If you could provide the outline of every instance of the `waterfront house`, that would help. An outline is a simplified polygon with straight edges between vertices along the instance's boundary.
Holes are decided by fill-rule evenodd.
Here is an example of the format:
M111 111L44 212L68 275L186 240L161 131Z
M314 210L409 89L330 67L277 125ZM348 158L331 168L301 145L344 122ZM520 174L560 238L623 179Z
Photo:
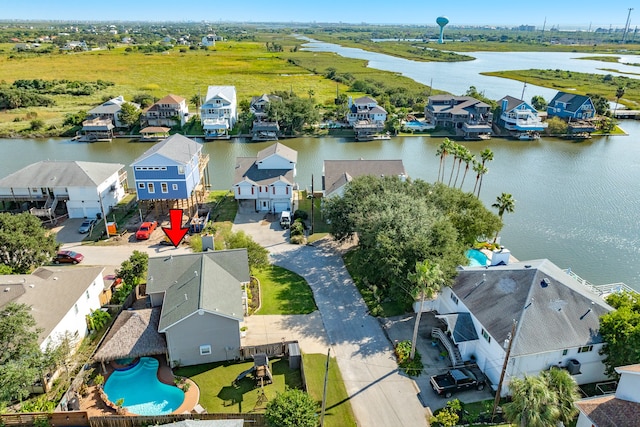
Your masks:
M396 176L406 180L406 172L402 160L369 160L359 159L357 160L324 160L323 167L322 188L325 197L338 196L342 196L346 185L354 179L360 176L366 175L381 176Z
M603 395L579 400L575 404L579 411L579 416L577 422L576 427L613 427L634 426L640 419L640 364L635 364L615 368L615 371L620 375L620 379L618 383L614 394Z
M270 103L275 102L282 102L282 98L278 96L264 94L261 96L252 97L250 104L250 111L255 117L252 126L252 140L256 141L277 140L280 129L277 121L269 121L267 117L267 109Z
M234 86L209 86L205 101L201 108L201 119L205 137L209 139L220 138L228 138L230 130L232 130L238 119L236 90Z
M38 267L32 274L10 275L0 275L0 285L4 289L0 294L0 310L11 303L25 304L31 307L31 313L38 329L38 343L43 352L49 347L54 347L60 344L62 339L71 339L72 348L88 335L86 316L101 307L100 296L105 287L103 277L104 267L50 267Z
M152 307L162 307L158 329L166 338L168 358L172 366L178 365L185 366L235 359L240 356L240 324L246 311L246 297L243 304L243 289L250 282L247 249L237 249L190 254L153 257L149 259L146 290Z
M498 385L507 349L512 346L505 377L507 385L511 377L533 376L552 366L568 369L579 385L607 380L600 351L605 344L599 332L599 317L613 310L604 300L575 278L546 259L521 262L509 262L509 257L496 250L492 259L503 259L499 264L486 267L461 267L452 286L443 288L436 300L426 302L423 311L435 310L446 326L432 332L444 345L454 365L474 359L493 385ZM502 389L502 395L508 394L508 386ZM418 302L415 309L421 309Z
M206 47L215 46L217 37L215 33L211 33L213 34L208 34L202 37L201 41L201 45Z
M108 213L126 194L127 174L122 164L73 161L51 161L47 160L31 164L5 177L0 180L0 200L4 202L13 202L22 207L25 202L31 213L38 216L52 218L57 216L56 211L60 214L67 213L69 218L94 218Z
M562 92L558 92L555 96L549 103L547 107L547 112L549 117L558 117L567 121L576 120L588 120L595 117L595 107L592 101L588 96Z
M183 126L188 119L189 113L187 104L185 98L175 95L169 94L156 102L143 112L141 119L144 127L172 127L178 125Z
M292 208L293 191L295 186L294 181L296 173L297 152L278 142L258 152L257 157L240 157L236 159L235 175L233 189L235 198L238 202L240 211L260 211L278 213Z
M366 97L361 97L354 100L350 96L348 99L348 108L349 110L346 118L350 126L352 126L361 121L368 121L369 123L377 125L380 129L384 128L384 124L387 117L387 113L385 109L378 105L377 101L371 97L365 96Z
M119 115L123 104L126 102L123 96L119 96L105 102L99 106L92 109L87 112L87 121L95 119L109 120L115 128L125 128L128 126L120 120ZM138 104L130 103L137 108L141 108ZM85 124L83 121L83 131Z
M427 105L425 107L425 115L426 121L438 127L444 128L453 132L458 136L462 136L466 139L488 139L492 133L493 114L489 105L477 99L467 96L439 95L429 96Z
M202 144L179 134L174 134L153 146L136 159L131 165L134 175L135 186L138 200L143 201L159 200L186 203L190 210L196 206L193 199L195 198L197 202L202 202L205 188L209 185L208 178L208 168L209 155L202 153Z
M548 124L543 122L540 117L537 110L525 101L510 96L506 96L497 102L502 110L497 124L512 132L517 136L537 133L542 131L547 128Z

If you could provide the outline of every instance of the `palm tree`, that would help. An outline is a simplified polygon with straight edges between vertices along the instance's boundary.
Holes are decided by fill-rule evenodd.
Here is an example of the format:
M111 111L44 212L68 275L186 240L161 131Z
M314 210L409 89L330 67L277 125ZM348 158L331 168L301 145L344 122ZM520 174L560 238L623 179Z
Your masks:
M197 111L198 109L199 111L201 104L201 99L200 94L194 94L189 100L189 102L195 105Z
M619 99L624 96L626 88L623 86L621 86L617 88L616 93L616 106L615 106L613 115L615 119L615 116L617 111Z
M488 161L492 161L494 157L494 153L488 148L487 148L480 153L480 154L482 161L482 166L485 166L485 163Z
M559 411L558 420L566 426L573 421L578 412L577 408L574 406L574 402L581 398L580 396L576 382L569 372L563 369L553 367L547 371L543 371L542 375L548 384L549 388L553 389L557 395L557 406Z
M476 194L476 186L478 190L477 193L477 198L479 198L482 182L483 177L487 172L488 174L488 168L486 167L481 163L476 162L474 165L473 170L477 173L476 178L476 183L474 186L474 194Z
M467 156L470 155L470 151L466 147L462 145L458 145L457 149L458 161L458 166L456 176L453 187L456 188L462 163Z
M444 182L444 170L443 165L445 161L447 156L451 153L452 149L453 142L447 138L445 138L439 147L437 152L440 156L440 166L438 176L438 182ZM442 171L442 179L440 176Z
M541 376L534 377L525 375L524 378L512 378L509 386L512 397L512 401L504 405L504 413L507 420L516 425L522 427L555 427L556 422L559 418L558 399L557 394Z
M463 160L464 161L466 165L462 180L461 182L460 189L462 189L467 173L470 167L470 165L474 165L476 164L475 155L471 154L471 152L467 150L467 151Z
M440 177L442 169L443 161L446 151L445 142L441 143L436 152L436 155L440 157L439 168L438 173L437 182L440 182Z
M492 204L492 207L498 209L498 215L501 221L505 212L510 213L514 212L515 206L515 200L513 199L511 194L503 192L501 195L496 198L496 202ZM498 235L497 231L493 243L497 242Z
M448 186L451 186L451 183L453 175L455 168L456 162L458 158L460 145L454 142L451 142L451 147L450 151L453 155L452 169L451 170L450 177L448 182Z
M412 292L415 299L420 294L421 303L420 308L417 313L414 328L410 355L410 359L414 359L418 330L423 306L425 299L434 299L444 284L444 274L437 263L433 263L428 260L420 262L416 262L415 272L410 272L407 277L410 282L414 285Z

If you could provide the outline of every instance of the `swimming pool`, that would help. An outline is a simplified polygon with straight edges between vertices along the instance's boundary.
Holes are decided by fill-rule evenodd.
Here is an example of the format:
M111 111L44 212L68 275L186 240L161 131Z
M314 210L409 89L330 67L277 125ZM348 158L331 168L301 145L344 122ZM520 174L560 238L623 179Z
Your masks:
M104 387L104 391L110 401L116 403L120 399L124 399L123 405L130 413L140 415L161 415L173 413L184 401L184 393L180 388L160 382L157 378L159 363L154 357L143 357L133 368L123 371L114 371L109 377Z
M469 260L468 266L485 266L490 264L489 260L487 256L482 252L478 250L474 249L470 249L466 251L465 255Z
M424 130L433 129L433 127L431 124L417 120L411 120L413 121L408 121L403 123L403 126L408 129L416 131L420 131Z

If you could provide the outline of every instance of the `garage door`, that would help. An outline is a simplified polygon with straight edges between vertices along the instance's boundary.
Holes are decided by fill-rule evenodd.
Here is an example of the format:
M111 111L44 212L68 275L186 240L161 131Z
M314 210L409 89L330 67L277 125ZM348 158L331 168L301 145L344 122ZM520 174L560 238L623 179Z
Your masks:
M276 202L273 204L274 210L277 213L279 213L285 210L289 210L290 208L289 203L287 202Z

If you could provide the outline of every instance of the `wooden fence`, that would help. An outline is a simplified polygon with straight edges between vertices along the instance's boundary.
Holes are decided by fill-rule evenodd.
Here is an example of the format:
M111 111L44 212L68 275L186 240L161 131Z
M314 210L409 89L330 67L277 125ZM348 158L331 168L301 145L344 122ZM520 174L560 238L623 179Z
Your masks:
M86 411L68 411L66 412L40 413L26 413L6 414L0 415L0 425L7 427L14 427L33 426L40 422L46 421L53 427L89 426L88 416Z
M240 356L241 360L252 359L255 354L264 353L270 357L287 357L289 351L288 349L290 344L299 342L296 340L292 341L281 341L281 342L265 344L253 346L245 346L240 349Z
M89 420L89 427L142 427L167 424L177 422L184 420L219 420L240 419L244 420L244 427L266 427L266 422L264 414L252 413L217 413L215 414L174 414L158 416L111 416L91 417Z

